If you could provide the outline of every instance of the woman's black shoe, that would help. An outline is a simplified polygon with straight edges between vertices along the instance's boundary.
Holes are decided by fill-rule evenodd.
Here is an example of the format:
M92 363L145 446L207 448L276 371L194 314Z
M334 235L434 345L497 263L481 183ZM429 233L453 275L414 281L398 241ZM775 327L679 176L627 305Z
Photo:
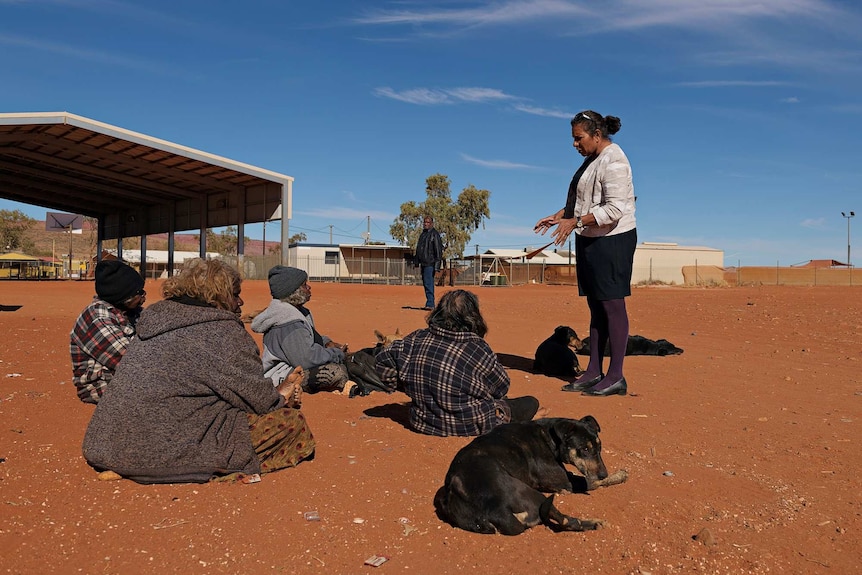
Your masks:
M599 383L605 377L604 374L599 374L599 375L589 380L580 383L572 382L566 385L561 388L562 391L571 392L579 392L587 390L592 387Z
M610 386L601 390L589 389L582 392L583 395L596 396L623 395L627 395L627 383L624 377L622 378Z

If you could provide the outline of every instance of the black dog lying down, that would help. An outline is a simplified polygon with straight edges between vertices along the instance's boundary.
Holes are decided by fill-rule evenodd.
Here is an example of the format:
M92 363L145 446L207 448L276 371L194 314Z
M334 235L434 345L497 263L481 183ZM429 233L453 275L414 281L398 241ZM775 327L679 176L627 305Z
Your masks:
M639 335L630 335L628 338L625 355L649 355L656 356L677 355L683 353L683 349L677 347L665 339L660 339L655 341ZM581 355L590 355L590 338L587 337L582 340L582 347L576 352ZM605 351L607 357L610 353L609 346L606 344Z
M361 350L346 355L345 363L350 379L357 384L357 395L366 396L375 391L382 391L387 393L391 393L395 390L389 388L380 378L376 370L376 360L374 355L367 350Z
M549 376L579 376L582 372L579 366L579 362L574 350L579 350L583 344L573 329L568 326L558 326L550 337L541 343L536 350L533 371Z
M390 393L395 391L382 382L376 370L376 355L394 341L402 338L400 329L396 329L395 333L391 335L385 335L377 330L373 330L377 340L376 346L361 349L346 356L345 363L350 379L357 384L358 395L366 396L375 390Z
M458 452L451 463L444 484L435 495L434 504L440 518L456 527L477 533L515 535L541 523L556 531L582 531L600 528L603 521L596 519L580 519L563 514L553 505L554 493L573 490L572 481L563 464L573 464L585 477L588 490L625 482L629 476L623 469L609 476L602 458L598 422L590 415L581 419L547 418L525 423L513 423L502 425L475 439Z

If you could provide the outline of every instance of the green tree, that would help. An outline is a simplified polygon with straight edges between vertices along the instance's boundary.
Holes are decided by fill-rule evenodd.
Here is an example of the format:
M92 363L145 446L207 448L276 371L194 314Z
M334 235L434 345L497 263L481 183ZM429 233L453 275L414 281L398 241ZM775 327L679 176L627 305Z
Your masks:
M26 237L26 232L36 223L35 219L31 218L19 210L0 210L0 250L9 251L16 250L26 251L33 248L33 242Z
M396 241L415 248L423 227L423 216L430 215L434 220L435 228L440 232L445 246L444 258L462 257L465 248L475 230L484 225L484 221L490 218L489 203L490 191L478 189L472 184L462 190L454 202L451 197L449 177L440 173L427 177L426 182L426 200L420 204L410 201L402 204L400 214L390 227L390 234Z
M306 241L307 237L305 233L300 232L290 236L288 240L288 245L300 242ZM268 248L268 252L271 254L281 254L281 242L277 242Z
M98 220L97 218L85 216L84 218L87 242L87 250L88 254L91 259L95 257L98 243Z
M237 255L237 240L238 234L236 226L228 226L217 234L214 230L210 228L206 230L206 251L211 252L215 252L224 255ZM194 239L198 242L200 236L196 234Z
M227 226L221 232L217 233L211 228L206 230L206 251L211 252L215 252L224 255L237 255L238 251L238 231L236 226ZM244 236L244 242L247 246L252 240L248 236ZM198 233L193 236L197 243L200 237Z

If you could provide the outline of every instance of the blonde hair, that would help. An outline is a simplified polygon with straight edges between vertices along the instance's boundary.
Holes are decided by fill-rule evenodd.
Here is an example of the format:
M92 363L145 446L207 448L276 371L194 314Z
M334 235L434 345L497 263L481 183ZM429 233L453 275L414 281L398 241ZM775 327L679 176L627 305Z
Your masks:
M201 301L223 310L234 311L236 296L239 292L242 279L238 271L233 267L217 259L207 260L199 258L195 258L186 261L178 274L166 280L162 288L164 299L187 297Z

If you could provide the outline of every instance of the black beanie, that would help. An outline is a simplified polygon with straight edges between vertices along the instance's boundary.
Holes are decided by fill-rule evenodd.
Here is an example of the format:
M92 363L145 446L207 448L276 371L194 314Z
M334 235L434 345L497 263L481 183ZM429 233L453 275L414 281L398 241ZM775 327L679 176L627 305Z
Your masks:
M144 286L144 279L136 270L123 262L118 260L101 260L95 268L95 284L97 296L101 299L113 305L117 305L138 293Z
M293 293L307 281L308 277L306 272L297 268L278 265L270 269L268 274L268 278L271 294L273 298L281 300L287 297Z

